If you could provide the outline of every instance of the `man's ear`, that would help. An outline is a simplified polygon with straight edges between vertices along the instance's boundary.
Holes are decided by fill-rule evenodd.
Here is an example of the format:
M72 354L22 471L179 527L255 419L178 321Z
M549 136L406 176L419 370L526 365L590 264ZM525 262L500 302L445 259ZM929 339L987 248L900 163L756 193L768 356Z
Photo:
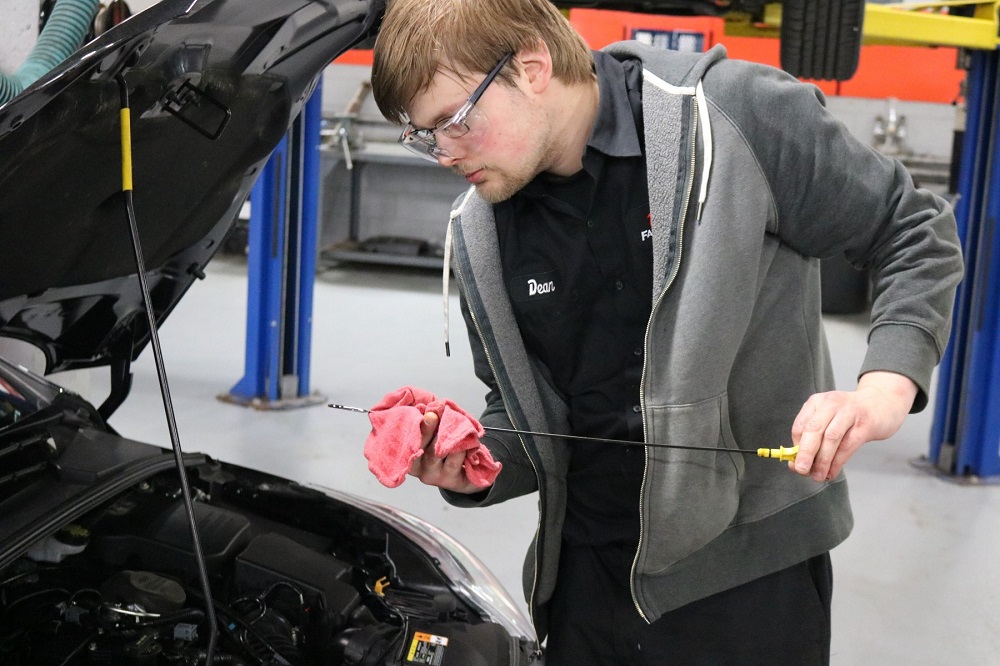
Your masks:
M539 40L535 46L521 50L515 55L515 59L528 86L536 94L544 92L548 87L552 78L552 60L547 45L543 40Z

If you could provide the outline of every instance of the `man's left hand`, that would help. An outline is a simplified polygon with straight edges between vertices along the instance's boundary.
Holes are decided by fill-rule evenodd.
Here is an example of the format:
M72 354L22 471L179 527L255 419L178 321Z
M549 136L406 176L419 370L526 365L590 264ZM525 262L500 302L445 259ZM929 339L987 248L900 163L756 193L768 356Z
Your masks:
M800 447L795 460L789 463L789 468L802 475L808 475L818 482L836 478L847 460L866 442L887 439L897 432L911 408L918 389L911 379L899 374L885 371L872 371L862 376L855 391L834 391L815 394L807 400L794 421L791 432L793 443Z

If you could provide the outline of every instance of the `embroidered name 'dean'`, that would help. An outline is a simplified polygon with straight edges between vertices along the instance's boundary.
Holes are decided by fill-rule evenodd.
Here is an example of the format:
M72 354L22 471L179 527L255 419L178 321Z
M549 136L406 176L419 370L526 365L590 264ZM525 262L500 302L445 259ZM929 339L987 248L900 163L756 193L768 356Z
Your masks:
M555 291L555 285L554 281L540 282L533 279L528 279L528 295L533 296L539 294L548 294Z
M531 301L552 297L559 291L560 279L558 270L554 270L541 273L525 274L511 277L508 282L509 292L513 300L520 302Z

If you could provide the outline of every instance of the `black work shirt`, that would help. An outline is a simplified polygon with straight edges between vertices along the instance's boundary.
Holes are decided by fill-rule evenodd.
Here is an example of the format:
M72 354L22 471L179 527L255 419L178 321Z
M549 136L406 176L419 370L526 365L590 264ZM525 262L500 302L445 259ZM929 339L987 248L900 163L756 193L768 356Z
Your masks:
M644 441L639 397L645 329L651 311L652 257L646 170L641 141L641 66L637 60L619 61L603 53L594 52L600 104L583 159L583 169L567 178L541 173L512 198L494 206L504 278L526 348L547 366L557 389L569 404L571 433L586 436ZM637 543L639 531L639 498L644 462L643 447L571 442L567 518L562 538L571 544Z

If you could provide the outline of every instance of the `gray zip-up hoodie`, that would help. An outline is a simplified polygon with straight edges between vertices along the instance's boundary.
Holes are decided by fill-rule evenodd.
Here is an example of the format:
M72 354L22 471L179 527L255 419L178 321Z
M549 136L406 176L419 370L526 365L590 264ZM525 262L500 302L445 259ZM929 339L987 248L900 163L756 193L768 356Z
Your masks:
M889 370L909 377L921 388L913 411L924 408L931 373L947 341L953 296L963 268L954 217L946 201L915 186L902 165L855 140L824 108L822 93L776 69L726 58L722 47L691 56L620 42L605 49L617 58L634 57L643 61L643 115L653 241L653 305L646 332L641 398L646 442L719 447L718 454L647 447L640 507L641 537L630 576L636 610L649 622L680 606L787 567L835 547L853 527L845 477L821 484L790 472L783 463L725 452L789 444L792 421L809 395L835 388L821 319L818 258L842 253L872 275L873 301L868 353L860 371ZM567 408L554 389L544 366L525 351L503 282L492 207L470 190L453 213L448 234L477 373L489 388L483 425L568 433ZM470 496L444 492L448 501L461 506L488 505L538 490L540 523L525 563L525 592L540 639L547 634L544 607L554 588L566 502L567 442L528 436L490 435L482 440L505 468L485 494Z

